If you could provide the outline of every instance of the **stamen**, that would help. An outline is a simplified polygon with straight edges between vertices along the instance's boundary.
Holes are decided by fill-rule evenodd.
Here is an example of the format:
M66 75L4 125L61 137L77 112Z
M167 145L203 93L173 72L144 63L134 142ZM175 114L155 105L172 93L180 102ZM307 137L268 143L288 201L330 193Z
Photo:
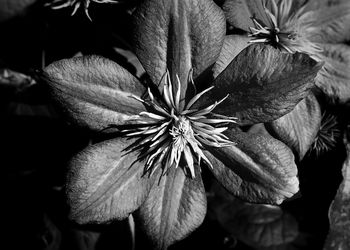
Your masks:
M137 160L141 161L145 159L145 172L150 172L151 176L158 167L162 167L162 175L166 175L171 167L178 168L180 164L185 163L183 167L185 172L189 173L191 178L195 178L196 167L198 167L203 159L209 167L213 167L210 162L204 154L202 150L205 146L216 147L221 147L232 146L233 144L226 135L221 134L229 128L221 125L232 123L236 123L236 118L213 114L214 119L207 117L216 107L228 97L228 95L213 104L203 109L190 109L197 100L203 95L214 87L206 89L193 97L185 106L184 110L180 110L181 84L179 77L175 74L176 85L177 89L174 91L168 70L163 77L165 83L161 92L163 98L161 101L167 105L168 109L162 108L161 104L156 103L154 96L150 88L146 89L150 100L146 101L136 96L132 95L130 97L148 106L151 109L139 113L138 119L135 119L134 128L120 130L127 137L139 136L144 138L136 142L125 149L128 153L135 150L140 150ZM191 72L188 79L192 80L190 76Z

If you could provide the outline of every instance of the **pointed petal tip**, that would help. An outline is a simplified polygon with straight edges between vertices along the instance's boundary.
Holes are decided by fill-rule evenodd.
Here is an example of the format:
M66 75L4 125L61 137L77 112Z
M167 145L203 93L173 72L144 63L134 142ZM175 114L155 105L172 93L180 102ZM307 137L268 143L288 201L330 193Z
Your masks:
M286 184L286 186L284 190L282 191L281 189L281 195L283 196L276 200L276 204L279 205L284 201L287 199L292 198L295 194L299 192L299 180L297 176L293 176L295 177L290 178Z

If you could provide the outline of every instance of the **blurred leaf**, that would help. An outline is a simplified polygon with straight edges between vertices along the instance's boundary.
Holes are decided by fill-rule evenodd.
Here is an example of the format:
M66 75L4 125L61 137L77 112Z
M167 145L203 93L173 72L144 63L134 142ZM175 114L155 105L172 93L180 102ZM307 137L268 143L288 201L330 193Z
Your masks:
M38 0L0 0L0 22L4 21L13 17L24 12L26 9L27 8L35 2Z
M101 234L98 232L91 231L85 230L73 230L72 233L74 236L74 243L72 243L72 244L76 250L95 250L96 248L96 246Z
M253 204L240 201L229 194L217 185L214 185L213 190L214 194L219 196L219 200L214 205L214 213L222 227L234 237L257 249L276 246L292 242L298 235L298 226L297 222L290 214L283 212L281 208L277 206L257 204Z
M334 200L332 203L329 211L330 229L324 248L324 250L336 250L349 249L350 245L350 144L348 140L346 143L347 157L343 165L342 171L343 179L342 183L340 185Z
M31 77L22 73L11 70L12 69L2 68L4 69L0 69L0 87L3 87L12 88L16 91L20 90L36 83L34 79Z
M44 245L43 250L59 250L61 246L62 237L62 233L61 232L49 217L45 214L44 213L43 220L43 231L41 235L41 240L43 244Z

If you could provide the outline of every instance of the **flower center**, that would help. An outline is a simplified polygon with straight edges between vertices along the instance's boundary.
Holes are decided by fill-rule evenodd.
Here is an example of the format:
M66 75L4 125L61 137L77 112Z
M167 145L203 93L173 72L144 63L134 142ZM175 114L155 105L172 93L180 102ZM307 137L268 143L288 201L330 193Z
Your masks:
M139 139L125 150L129 152L137 150L140 152L138 160L145 160L145 172L150 171L150 176L157 168L161 168L164 175L172 167L176 168L180 165L187 174L189 170L191 178L195 177L195 167L200 165L201 159L205 161L208 166L213 167L202 150L207 146L212 147L220 147L231 146L233 143L222 133L228 128L227 124L236 122L236 118L221 116L212 113L216 106L226 99L227 96L221 100L203 109L196 109L192 107L202 95L211 90L213 87L207 89L194 96L184 107L180 109L180 95L181 83L177 76L177 89L173 92L173 86L168 71L164 77L165 81L160 100L156 101L152 92L148 89L149 100L143 99L133 96L132 97L149 107L150 112L141 112L130 129L125 129L121 131L128 137L139 137ZM193 81L190 74L189 81Z
M185 140L191 136L193 136L193 131L192 131L190 123L188 119L187 119L183 116L179 116L178 120L175 120L173 127L170 130L170 134L173 138L174 141L183 139Z
M277 23L274 23L273 27L269 27L265 26L256 19L252 17L255 27L250 27L250 32L249 36L254 38L249 42L252 43L266 43L270 44L275 47L286 51L290 53L296 52L291 49L289 45L291 41L296 39L297 35L298 34L294 31L290 32L281 32L280 28L278 26L277 28Z
M270 25L266 25L260 21L253 17L251 18L254 24L254 27L250 27L250 32L249 36L253 38L249 43L267 43L278 49L291 53L299 52L306 53L314 59L319 61L317 54L323 51L319 46L319 45L311 41L308 37L309 31L313 29L312 22L305 22L310 15L310 13L305 11L305 8L301 7L296 10L292 8L293 4L293 0L285 0L281 1L271 0L267 6L267 1L264 2L264 8L269 24Z

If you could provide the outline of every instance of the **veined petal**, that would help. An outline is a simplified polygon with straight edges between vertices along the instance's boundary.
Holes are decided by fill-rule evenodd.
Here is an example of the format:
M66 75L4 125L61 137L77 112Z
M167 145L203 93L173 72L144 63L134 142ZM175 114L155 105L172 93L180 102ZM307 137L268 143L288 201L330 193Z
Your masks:
M88 147L73 158L70 164L67 188L68 200L71 208L70 217L79 223L88 223L95 222L99 223L106 222L116 219L122 219L126 218L140 206L146 198L155 179L147 176L143 176L144 170L144 162L135 161L137 158L137 152L133 152L126 154L122 150L134 141L133 140L117 139L106 141Z
M208 148L204 152L214 167L211 170L220 183L229 191L240 198L251 202L277 204L281 203L284 199L292 197L298 190L298 186L297 169L294 160L293 154L286 145L268 135L253 134L249 134L237 131L230 131L225 134L238 145L218 148Z
M308 34L306 34L312 42L323 43L335 43L344 42L350 40L350 1L344 1L341 3L336 5L330 6L324 6L324 7L311 10L308 13L306 20L302 21L312 25L312 29L308 30Z
M283 53L271 46L266 46L259 44L248 46L248 47L239 54L219 76L215 79L214 84L215 88L207 94L211 97L203 101L211 104L210 100L217 100L229 94L229 96L224 103L220 105L215 109L215 113L224 115L237 117L240 124L250 124L271 121L276 119L291 111L298 102L308 95L310 89L314 84L314 79L318 71L322 67L322 63L318 63L305 54L297 53L293 54ZM205 104L201 102L200 106L205 107Z
M140 96L144 93L145 89L139 81L119 65L105 58L94 56L88 56L86 57L78 57L70 59L66 59L53 63L44 69L44 75L50 89L54 101L62 113L74 122L80 126L99 131L111 125L121 125L126 123L132 118L145 109L144 105L130 96Z
M154 83L160 83L164 72L169 71L174 88L176 94L177 86L176 74L178 74L182 86L181 91L181 106L184 107L184 99L187 88L189 71L193 68L193 77L195 78L215 62L219 54L223 41L225 33L225 18L221 9L211 0L148 0L143 2L135 12L135 20L137 29L135 34L136 53ZM161 92L163 89L164 81L159 87Z
M282 141L296 152L298 156L299 160L301 160L309 149L313 142L317 134L321 124L321 118L322 118L320 106L315 96L312 93L304 99L289 113L276 120L266 124L265 125L268 131L276 138Z
M204 219L206 212L206 199L205 192L198 166L195 166L196 173L194 178L188 178L184 173L183 168L179 168L171 167L168 173L160 179L159 184L154 184L148 197L137 212L136 216L145 232L152 241L156 249L165 249L173 243L182 239L198 227ZM158 171L158 177L161 171Z
M318 74L315 82L318 87L323 90L324 93L333 99L341 103L344 103L350 100L350 46L343 44L322 44L323 51L323 55L321 59L325 62L324 66Z

